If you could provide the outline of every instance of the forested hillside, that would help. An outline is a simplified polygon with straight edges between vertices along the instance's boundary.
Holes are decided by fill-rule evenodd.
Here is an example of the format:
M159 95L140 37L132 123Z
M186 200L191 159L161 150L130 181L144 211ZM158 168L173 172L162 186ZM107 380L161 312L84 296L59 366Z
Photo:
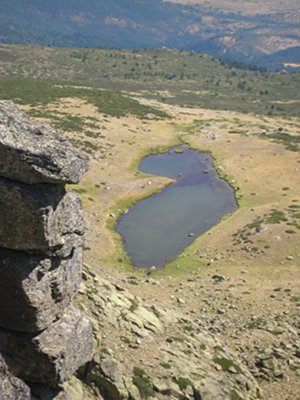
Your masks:
M202 52L215 56L235 61L262 66L273 70L297 68L300 63L300 53L299 18L287 8L286 12L256 15L245 15L228 10L209 8L202 5L193 5L177 4L160 0L113 0L108 2L104 0L55 0L48 2L37 0L28 0L25 7L21 0L0 3L0 43L27 43L63 47L90 47L131 49L167 47Z
M0 75L2 96L10 95L16 98L32 97L36 101L51 92L60 90L58 86L73 85L93 86L118 91L122 90L170 104L247 112L269 115L299 116L299 85L300 73L296 72L289 74L282 72L270 73L256 69L243 68L199 53L166 49L137 51L100 49L67 49L17 45L0 45Z

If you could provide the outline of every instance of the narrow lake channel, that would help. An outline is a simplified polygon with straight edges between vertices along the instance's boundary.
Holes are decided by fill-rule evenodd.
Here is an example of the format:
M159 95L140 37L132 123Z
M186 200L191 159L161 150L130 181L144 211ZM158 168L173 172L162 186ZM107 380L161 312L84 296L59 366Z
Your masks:
M129 211L118 218L115 229L122 237L124 246L128 255L136 267L163 267L167 260L177 256L199 236L217 224L223 216L236 210L237 206L233 190L226 181L219 178L213 167L211 155L188 149L183 149L182 153L175 148L171 148L168 153L147 156L142 161L139 167L140 171L148 174L164 176L174 179L174 183L166 187L158 193L136 203Z

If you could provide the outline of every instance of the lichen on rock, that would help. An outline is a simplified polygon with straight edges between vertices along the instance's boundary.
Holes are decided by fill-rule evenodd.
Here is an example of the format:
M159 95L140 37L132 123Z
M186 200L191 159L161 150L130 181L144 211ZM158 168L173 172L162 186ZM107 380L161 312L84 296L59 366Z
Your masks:
M86 157L79 152L67 142L58 135L53 128L45 124L36 123L24 113L11 101L0 101L0 176L10 179L32 184L39 183L78 183L81 177L88 167Z

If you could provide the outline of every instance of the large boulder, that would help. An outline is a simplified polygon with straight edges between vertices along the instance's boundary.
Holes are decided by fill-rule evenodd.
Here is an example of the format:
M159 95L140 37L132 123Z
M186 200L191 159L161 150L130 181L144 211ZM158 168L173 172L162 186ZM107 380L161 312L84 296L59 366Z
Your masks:
M26 114L22 112L10 101L0 101L0 175L9 179L21 181L27 183L78 183L82 175L87 169L87 159L67 142L60 137L49 125L34 123Z
M3 329L0 329L0 351L11 370L14 375L28 382L35 382L51 384L55 384L66 381L80 366L89 361L92 355L92 327L90 321L77 309L71 305L62 318L40 333L34 335L30 334L19 333Z
M44 184L31 185L10 181L6 179L0 178L0 247L18 250L36 252L48 255L55 255L63 257L67 257L75 246L83 246L84 221L81 201L78 195L72 192L66 191L62 185Z
M0 354L0 400L31 400L31 396L29 387L21 380L12 375L3 359Z
M128 390L125 384L126 377L120 373L120 367L118 362L110 357L97 353L89 365L86 371L86 375L85 382L89 385L97 387L102 395L105 399L124 400L131 398L129 395Z
M0 327L19 331L36 332L44 329L54 321L61 317L66 307L70 304L78 290L81 279L82 251L81 246L72 252L71 256L65 259L61 259L56 257L46 258L43 256L35 256L22 252L0 249L0 291L1 295L0 310Z

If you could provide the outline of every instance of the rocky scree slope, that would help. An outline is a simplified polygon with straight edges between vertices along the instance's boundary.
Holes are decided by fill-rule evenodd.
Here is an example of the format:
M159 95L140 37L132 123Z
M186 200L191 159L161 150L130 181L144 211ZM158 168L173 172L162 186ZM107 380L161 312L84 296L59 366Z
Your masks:
M254 301L249 305L246 290L247 284L247 271L237 271L234 278L210 272L194 274L178 283L171 279L152 278L151 274L120 276L105 273L105 267L98 269L105 279L95 273L95 268L85 264L78 302L92 320L94 335L95 357L78 376L72 383L79 393L89 394L91 398L116 399L236 399L269 398L290 400L297 398L300 388L297 377L300 367L299 316L295 293L288 289L270 291L271 297L258 298L257 309Z
M77 375L86 386L79 382L73 384L82 390L86 387L92 388L94 398L108 400L119 400L123 399L140 400L146 398L163 400L176 399L196 400L200 399L209 400L256 399L260 398L260 389L255 379L236 354L204 326L200 326L197 321L180 307L181 298L176 308L159 307L155 304L147 305L138 297L127 291L123 285L111 282L98 276L91 268L86 265L80 287L80 303L91 320L93 325L95 348L95 354L91 362ZM146 278L144 284L151 285L156 282Z

